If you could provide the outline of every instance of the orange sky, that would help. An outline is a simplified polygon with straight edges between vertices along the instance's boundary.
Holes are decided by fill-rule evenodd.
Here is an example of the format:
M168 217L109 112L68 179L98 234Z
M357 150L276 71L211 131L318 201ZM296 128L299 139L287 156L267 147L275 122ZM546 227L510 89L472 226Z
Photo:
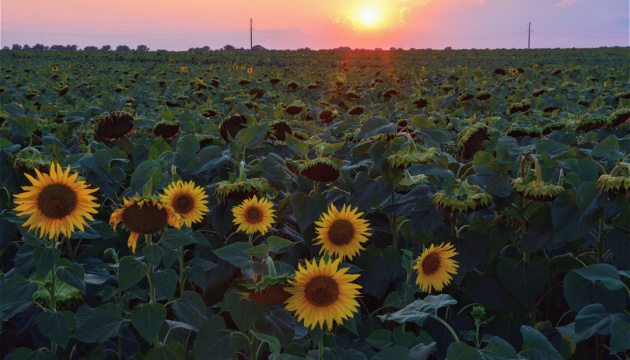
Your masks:
M24 44L76 44L80 47L124 44L133 47L143 43L153 49L183 50L208 45L214 50L228 44L249 48L249 19L254 18L254 44L276 49L292 49L307 47L315 49L348 46L355 48L395 47L412 48L502 48L526 47L528 21L533 23L532 47L567 47L628 46L628 0L392 0L388 1L328 0L313 1L297 0L234 1L168 0L1 0L1 45ZM365 9L372 9L376 22L370 26L361 22Z

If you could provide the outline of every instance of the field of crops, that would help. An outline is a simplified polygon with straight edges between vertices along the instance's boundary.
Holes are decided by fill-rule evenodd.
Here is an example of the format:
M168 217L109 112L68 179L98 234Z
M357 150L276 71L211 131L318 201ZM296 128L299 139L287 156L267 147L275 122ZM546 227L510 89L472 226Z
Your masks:
M12 359L414 359L625 359L630 353L630 120L629 48L610 49L421 51L163 52L1 51L0 110L0 357Z

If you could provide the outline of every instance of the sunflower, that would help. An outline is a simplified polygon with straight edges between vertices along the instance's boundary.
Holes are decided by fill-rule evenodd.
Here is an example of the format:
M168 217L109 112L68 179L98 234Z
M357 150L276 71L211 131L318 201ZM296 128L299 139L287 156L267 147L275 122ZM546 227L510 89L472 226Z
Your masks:
M162 202L169 205L182 216L185 224L190 227L193 222L196 223L201 222L203 217L209 210L206 205L209 201L205 200L208 197L202 187L195 187L192 181L185 183L180 180L176 183L172 183L164 190L164 194L160 196Z
M74 65L69 65L69 69L74 69Z
M54 66L51 68L53 72L59 71L57 70L60 69L56 66Z
M248 74L249 73L253 73L253 67L252 69L251 67L247 69Z
M97 199L90 194L96 192L98 188L90 189L85 181L77 181L78 172L69 177L70 165L64 172L59 164L51 164L49 174L42 174L38 169L34 168L38 178L37 180L28 174L24 173L33 186L22 187L25 192L15 195L17 206L15 210L20 212L18 216L32 214L22 226L29 226L29 232L34 227L40 230L39 236L51 239L62 233L69 238L76 227L83 231L86 224L85 218L94 221L92 214L97 213L98 204L93 201Z
M145 196L141 197L134 197L130 199L124 199L124 206L112 213L109 223L114 230L121 221L127 229L131 232L128 241L128 245L135 254L138 238L140 234L150 235L159 232L168 224L178 229L180 228L183 221L180 215L176 214L171 206L152 196L148 197Z
M440 292L452 279L451 274L457 274L458 262L450 258L458 254L454 250L453 245L449 243L445 244L443 243L436 247L432 244L430 248L425 249L413 268L418 271L416 282L420 287L421 291L431 292L432 288Z
M323 214L320 218L320 221L315 222L317 232L319 241L314 245L321 245L320 254L325 251L343 260L346 256L351 260L360 250L364 250L361 244L367 241L366 235L370 236L369 221L359 218L363 213L357 213L358 207L353 210L348 206L344 205L340 212L332 203L327 213Z
M264 235L275 221L272 208L273 204L264 198L258 199L255 194L252 198L244 200L242 204L233 208L232 211L235 218L233 222L239 225L237 231L242 230L251 235L257 231Z
M300 264L293 280L289 280L290 286L285 288L285 291L293 295L286 301L286 309L296 313L299 321L304 321L304 325L313 329L319 324L322 330L325 322L331 331L335 320L339 325L344 320L351 318L358 312L359 305L355 298L359 296L360 285L353 283L359 276L358 274L345 274L350 268L338 268L341 259L324 261L323 257L318 264L314 259L312 263L306 262L306 269Z
M241 69L245 69L246 67L245 63L244 65L243 63L241 66Z

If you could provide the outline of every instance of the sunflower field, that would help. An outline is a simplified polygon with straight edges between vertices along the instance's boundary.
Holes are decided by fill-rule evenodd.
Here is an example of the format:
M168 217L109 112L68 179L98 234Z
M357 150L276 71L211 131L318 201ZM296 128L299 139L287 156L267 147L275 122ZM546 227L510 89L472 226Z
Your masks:
M277 359L416 360L439 359L624 359L630 356L630 68L628 48L551 50L166 52L0 51L0 359Z

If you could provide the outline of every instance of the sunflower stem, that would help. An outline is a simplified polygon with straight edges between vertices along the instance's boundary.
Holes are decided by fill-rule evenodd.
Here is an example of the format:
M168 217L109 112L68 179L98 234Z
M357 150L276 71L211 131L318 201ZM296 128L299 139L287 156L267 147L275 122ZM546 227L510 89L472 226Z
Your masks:
M392 215L390 223L392 228L393 240L393 247L398 250L398 234L397 219L396 215ZM395 202L395 193L396 192L392 191L391 199L391 203L394 204Z
M56 266L55 263L50 271L51 277L51 282L49 290L50 298L49 310L53 313L57 311L56 306L56 296L55 292L56 284ZM53 239L51 246L54 249L57 245L59 235L57 233ZM57 349L57 345L51 338L51 351L56 354Z
M450 325L440 318L432 314L428 314L429 316L430 317L434 319L444 325L454 338L456 342L460 342L460 341L457 335L453 329Z
M451 233L454 238L457 238L458 234L457 233L457 215L456 213L452 213L451 216Z
M180 271L179 276L179 280L180 296L182 296L185 289L185 285L184 266L184 247L180 245L179 249L180 253L179 260L179 265Z
M318 349L318 358L319 360L323 360L324 350L323 341L323 337L319 340Z
M155 288L151 280L151 276L154 270L153 265L149 262L148 270L146 276L148 280L150 289L150 304L155 304L156 302ZM148 234L146 235L145 236L145 241L147 245L151 245L152 241L152 234ZM159 346L159 340L158 336L156 336L153 342L154 348L160 347Z
M605 207L602 215L600 219L600 227L597 242L597 263L603 263L604 259L603 254L603 248L605 229L605 209L606 211Z
M257 360L257 341L256 337L252 334L252 338L250 344L250 359L253 360Z

